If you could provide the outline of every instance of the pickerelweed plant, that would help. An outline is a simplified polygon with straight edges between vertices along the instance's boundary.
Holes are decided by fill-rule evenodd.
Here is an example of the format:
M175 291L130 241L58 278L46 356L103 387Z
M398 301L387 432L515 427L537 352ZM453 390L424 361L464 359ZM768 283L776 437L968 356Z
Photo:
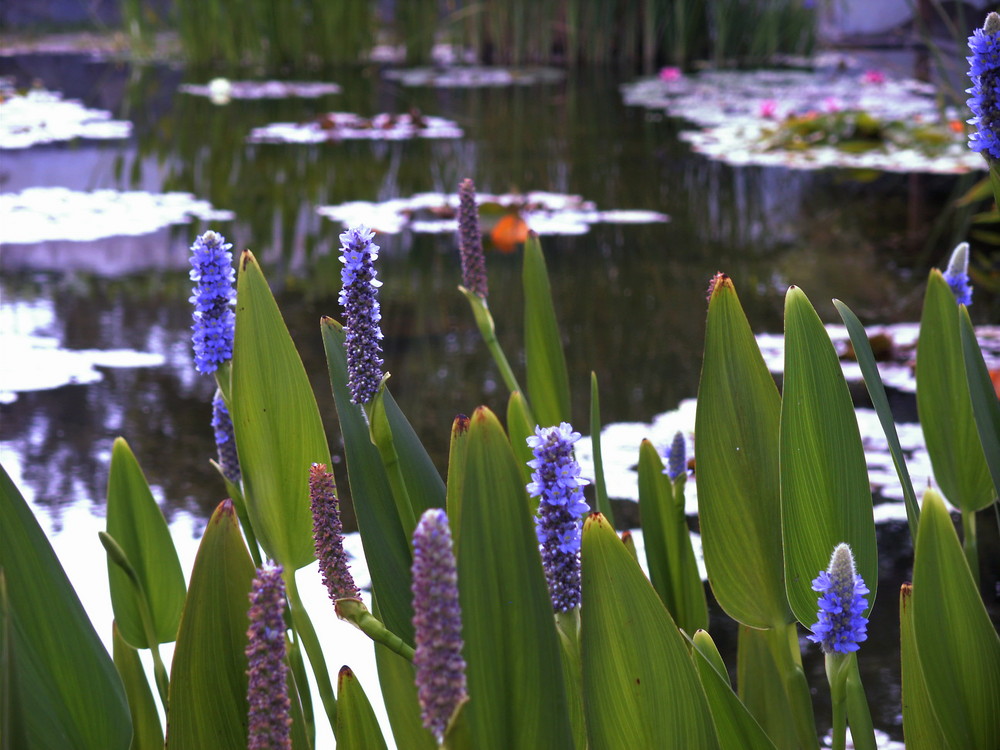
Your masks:
M373 235L359 226L344 234L346 322L324 317L320 325L352 499L371 576L371 591L359 592L348 569L325 425L307 374L259 264L249 250L239 255L234 326L224 324L231 300L222 236L206 232L194 245L200 274L196 311L222 317L197 316L197 347L196 364L211 363L230 422L241 474L222 472L227 495L206 525L189 581L185 582L166 523L129 444L119 438L112 449L105 545L114 618L112 662L31 511L5 472L0 474L0 731L4 746L22 749L164 747L160 710L167 716L170 750L245 749L269 735L297 749L315 747L316 725L328 723L342 746L388 747L364 689L345 665L334 688L321 646L338 632L316 632L297 589L295 573L317 559L338 616L372 638L389 726L397 747L502 750L526 748L819 748L813 699L832 705L834 746L843 748L849 723L856 748L874 748L874 732L857 668L865 621L886 618L891 608L876 606L879 559L867 467L850 394L829 335L803 290L792 286L785 296L785 364L781 391L768 371L730 277L719 272L709 286L705 343L693 442L697 456L698 516L709 589L721 610L739 625L736 691L713 639L684 509L688 467L678 442L664 461L648 439L637 448L645 566L615 531L600 459L598 386L592 375L589 423L595 453L594 512L586 513L573 447L578 445L562 343L540 242L531 234L524 248L523 391L500 347L486 299L468 279L463 290L510 391L504 423L484 405L454 420L445 482L387 387L378 346ZM994 748L1000 746L1000 642L977 588L976 511L995 505L1000 481L1000 409L958 284L964 265L957 261L928 275L916 369L918 406L936 483L918 505L865 328L847 306L837 300L903 486L914 551L912 579L900 592L901 711L908 748ZM802 666L802 647L826 651L829 692L810 685ZM963 514L960 543L941 494ZM138 651L152 656L155 691L150 688ZM157 648L175 641L169 669ZM231 348L216 340L216 331L232 331Z

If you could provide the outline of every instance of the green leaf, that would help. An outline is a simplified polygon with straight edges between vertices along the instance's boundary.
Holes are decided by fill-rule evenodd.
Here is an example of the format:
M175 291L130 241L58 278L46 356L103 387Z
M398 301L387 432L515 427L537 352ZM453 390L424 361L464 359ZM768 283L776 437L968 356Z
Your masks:
M571 421L569 383L562 342L555 313L546 265L537 233L531 232L525 245L522 276L525 302L525 349L528 395L538 425L545 427Z
M1000 494L1000 404L976 337L967 309L963 305L960 309L960 323L962 346L974 418L983 450L993 482L995 493Z
M134 733L129 750L162 750L164 746L164 737L155 701L137 650L124 641L115 622L113 626L113 642L114 662L122 681L128 701Z
M376 716L364 691L351 669L347 666L342 666L338 679L337 702L337 729L336 733L338 750L387 750L387 746L381 732Z
M468 441L469 418L461 413L453 422L449 453L446 512L452 529L453 549L458 550L462 500L464 494L465 462L467 453Z
M262 272L251 252L245 251L240 259L230 409L243 478L247 508L255 534L268 555L289 570L295 570L313 561L314 554L308 484L309 468L314 463L330 464L330 455L323 426L308 377Z
M125 440L117 437L113 446L107 500L107 533L112 536L127 556L148 603L157 644L175 640L186 593L183 572L166 521L154 499L141 468ZM110 590L115 619L123 639L135 648L151 648L143 628L135 587L123 570L108 558L108 571Z
M524 483L530 482L531 469L526 465L534 458L532 450L526 443L526 438L535 434L536 423L531 413L530 408L522 393L514 390L508 399L507 420L508 434Z
M409 750L436 750L437 745L431 733L423 727L417 695L414 668L412 663L381 644L375 644L375 653L380 687L390 724L397 747ZM377 607L375 611L376 617L378 613Z
M781 626L792 619L786 601L781 543L778 450L780 398L737 297L731 279L719 273L710 296L704 357L696 411L699 512L707 574L717 601L730 617L744 624L760 628Z
M556 750L573 747L553 612L543 573L536 535L528 511L528 498L511 446L495 414L481 406L472 416L469 430L459 550L457 560L469 696L474 696L464 709L477 750L535 747Z
M591 371L590 427L595 477L594 483L596 502L596 510L604 515L613 525L615 524L613 511L607 491L603 467L603 460L601 448L601 427L600 404L598 384L596 373Z
M839 300L832 300L844 322L850 336L856 358L862 372L865 384L886 438L894 465L902 487L911 537L915 539L919 515L919 510L912 484L902 451L888 399L877 366L871 344L863 326L853 312Z
M864 453L853 405L834 347L818 315L802 291L792 286L787 292L785 310L785 358L780 433L781 489L781 520L788 600L798 620L807 627L816 621L817 595L810 584L820 571L827 569L834 547L843 541L851 546L858 572L870 589L868 612L875 601L878 565L871 492Z
M648 580L615 533L608 520L598 513L592 513L584 523L582 546L582 576L581 639L585 707L590 750L618 750L622 748L657 748L663 750L696 748L710 750L719 746L704 692L682 636Z
M908 750L951 750L949 745L934 714L916 647L913 631L912 602L912 583L903 583L900 593L900 629L902 712L904 740Z
M337 321L327 317L321 320L322 335L344 446L352 499L373 584L383 621L387 628L408 643L413 643L410 573L412 558L409 539L404 534L386 473L377 449L371 442L368 427L361 407L350 402L343 328ZM391 394L386 392L385 401L387 412L394 405Z
M652 584L669 612L681 629L690 634L708 627L708 614L703 585L697 567L684 512L683 499L683 478L678 481L679 497L675 497L675 487L663 471L663 462L650 440L643 440L640 448L639 467L639 505L648 567Z
M694 649L692 653L715 724L721 750L774 750L774 745L754 718L733 691L722 658L708 633L700 629L693 637Z
M917 350L916 372L918 413L935 477L945 497L956 507L966 512L979 510L991 504L995 494L973 413L962 345L957 302L939 270L933 268L928 279Z
M248 706L245 650L247 642L249 595L255 570L243 540L231 501L226 500L219 505L206 527L194 564L171 669L168 720L169 747L173 750L199 750L210 747L214 750L246 750Z
M925 492L914 558L912 607L913 635L933 711L950 745L965 750L988 750L1000 746L1000 641L978 592L950 517L939 494L930 489Z
M15 750L126 750L133 730L124 691L113 664L34 515L4 469L0 466L0 615L2 632L0 685L4 685L4 695L0 697L0 743L16 742Z
M796 750L800 747L793 722L788 719L795 712L782 684L782 675L776 665L768 641L773 636L772 631L759 630L740 625L737 652L737 681L739 698L775 745L782 750Z

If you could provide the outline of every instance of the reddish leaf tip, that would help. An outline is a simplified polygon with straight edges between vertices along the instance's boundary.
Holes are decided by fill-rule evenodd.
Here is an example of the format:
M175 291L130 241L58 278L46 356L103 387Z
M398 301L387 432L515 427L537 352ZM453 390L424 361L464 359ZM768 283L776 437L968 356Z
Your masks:
M734 286L729 276L723 272L719 271L712 278L710 282L707 294L707 299L710 301L713 295L725 287L727 287L734 290Z
M459 414L454 418L453 429L453 434L460 435L466 433L469 429L470 422L469 417L463 414Z

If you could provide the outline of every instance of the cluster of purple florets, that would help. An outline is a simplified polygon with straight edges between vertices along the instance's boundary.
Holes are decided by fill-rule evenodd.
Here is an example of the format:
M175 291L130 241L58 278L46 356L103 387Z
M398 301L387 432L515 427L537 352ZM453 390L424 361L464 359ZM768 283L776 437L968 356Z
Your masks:
M344 308L348 379L352 403L367 404L375 397L382 378L381 340L383 336L380 324L381 317L377 290L383 283L377 280L374 262L378 256L379 246L373 243L374 232L363 226L357 226L340 235L342 246L341 260L344 264L339 302Z
M456 565L447 515L440 509L429 509L422 514L413 535L412 589L416 648L413 661L423 724L440 741L456 708L467 699L465 662L462 656L461 619Z
M287 668L285 662L285 632L284 611L286 603L281 566L266 566L258 569L249 597L251 604L248 614L250 624L247 635L246 655L248 659L248 750L291 750L289 700L287 686Z
M525 439L535 458L527 463L534 471L527 489L530 495L539 498L538 514L535 519L543 566L553 606L557 612L566 612L580 605L581 595L580 560L581 536L581 517L591 509L584 499L582 487L587 482L580 477L580 468L573 455L573 445L582 435L574 431L569 423L564 422L557 426L545 428L536 427L536 434Z
M211 423L216 443L220 467L225 477L235 485L239 485L241 478L241 471L235 441L233 424L221 392L217 392L213 400L213 413Z
M687 468L686 453L686 444L684 436L682 432L678 431L675 434L667 454L667 465L664 469L664 473L673 481L683 475L686 475Z
M969 144L974 151L984 152L988 159L1000 159L1000 15L994 12L989 14L982 29L976 29L968 41L971 54L967 59L970 65L969 75L973 85L967 92L971 95L968 104L974 116L969 122L977 127L970 135Z
M235 315L231 307L235 301L234 286L235 271L232 265L231 243L226 243L223 236L213 231L208 231L196 239L192 247L190 279L196 283L189 301L194 305L193 320L193 345L196 370L209 375L232 358L235 326Z
M821 572L813 582L812 589L820 593L818 622L811 626L812 635L808 636L809 640L820 644L824 653L850 653L859 650L859 643L867 639L867 619L862 614L867 607L867 600L863 597L870 592L862 578L856 572L852 553L847 544L840 544L835 549L827 570Z
M466 289L484 299L488 297L488 286L485 265L485 258L479 221L479 213L476 200L475 185L471 179L465 179L460 183L458 220L459 228L459 246L463 285Z
M343 530L333 474L329 473L325 464L313 463L310 469L309 486L313 524L314 546L324 584L327 588L330 598L335 602L340 598L360 598L360 592L351 574L348 557L344 547Z

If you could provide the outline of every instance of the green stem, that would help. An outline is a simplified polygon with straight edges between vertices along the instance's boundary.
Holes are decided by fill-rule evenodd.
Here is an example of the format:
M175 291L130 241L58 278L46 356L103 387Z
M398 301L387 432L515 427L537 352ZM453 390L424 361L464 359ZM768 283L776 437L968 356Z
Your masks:
M795 622L787 624L781 624L767 631L769 648L782 681L782 685L793 714L791 718L795 731L799 747L805 749L818 749L818 740L808 684L802 667Z
M979 585L979 570L978 547L976 523L976 510L962 510L962 516L963 538L963 548L968 565L977 586Z
M568 612L556 612L555 619L563 654L563 674L569 706L569 712L575 747L579 750L584 750L587 746L585 712L583 700L582 662L580 648L580 609L577 607Z
M335 606L337 614L340 618L352 624L368 636L375 642L383 645L412 663L414 656L414 648L402 640L398 635L387 629L381 621L370 613L362 601L354 598L338 599Z
M385 379L389 377L387 373L374 399L364 406L367 415L371 442L376 446L380 455L390 486L404 533L407 539L412 538L416 523L411 503L397 452L395 448L392 432L384 406Z
M525 395L525 391L521 388L501 347L496 335L495 325L486 300L460 286L459 289L464 293L468 300L480 332L508 390L512 392L516 391Z
M317 682L318 690L331 727L336 733L336 701L326 664L317 635L305 608L301 601L295 580L295 572L286 570L284 576L294 629L305 650Z
M846 699L847 711L855 750L876 750L876 741L869 707L861 681L856 652L852 656L846 681Z
M849 668L848 663L852 656L838 653L828 653L825 657L825 670L830 688L832 711L832 750L846 750L847 708L846 683Z

